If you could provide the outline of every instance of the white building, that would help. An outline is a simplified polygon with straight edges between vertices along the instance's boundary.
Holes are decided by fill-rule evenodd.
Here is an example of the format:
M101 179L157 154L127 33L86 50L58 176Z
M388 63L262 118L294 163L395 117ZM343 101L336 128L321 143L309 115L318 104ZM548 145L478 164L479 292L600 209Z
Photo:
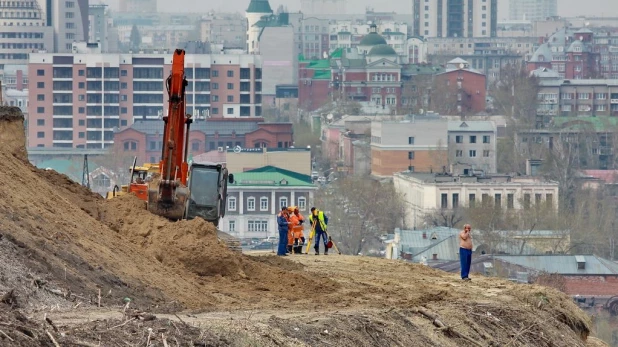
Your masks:
M497 37L497 0L473 1L475 0L413 0L413 28L412 32L414 36L433 37Z
M249 54L255 54L259 53L259 41L262 30L263 32L263 27L256 25L264 16L268 16L274 14L269 4L268 0L251 0L250 4L246 11L247 27L247 34L246 49Z
M356 48L362 46L366 42L362 40L366 35L372 32L372 27L375 27L375 32L379 34L386 42L390 46L397 52L397 55L401 57L401 61L405 62L409 60L409 55L407 38L408 26L406 23L402 23L391 21L387 21L373 24L351 21L337 21L329 25L329 48L330 53L339 48ZM374 42L369 42L368 45L374 45Z
M516 20L543 21L550 17L554 17L558 15L557 7L557 0L510 0L509 7L509 20Z
M473 206L477 202L491 202L506 209L521 209L543 202L552 203L557 209L559 189L557 182L548 182L536 177L513 177L506 175L456 175L446 174L401 172L394 174L394 183L396 191L403 194L406 208L406 225L417 227L422 227L424 220L424 216L440 209L454 209L461 207Z
M496 157L497 143L496 138L497 130L494 121L448 121L448 128L449 163L454 166L464 167L461 172L453 172L457 174L466 174L475 170L481 170L485 173L495 173L497 170L497 162Z

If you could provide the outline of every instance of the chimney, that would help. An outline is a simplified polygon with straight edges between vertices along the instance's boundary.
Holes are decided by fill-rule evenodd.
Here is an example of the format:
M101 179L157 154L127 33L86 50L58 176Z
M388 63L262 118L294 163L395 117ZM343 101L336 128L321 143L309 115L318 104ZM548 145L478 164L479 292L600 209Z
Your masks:
M438 260L438 254L434 253L432 256L432 260Z

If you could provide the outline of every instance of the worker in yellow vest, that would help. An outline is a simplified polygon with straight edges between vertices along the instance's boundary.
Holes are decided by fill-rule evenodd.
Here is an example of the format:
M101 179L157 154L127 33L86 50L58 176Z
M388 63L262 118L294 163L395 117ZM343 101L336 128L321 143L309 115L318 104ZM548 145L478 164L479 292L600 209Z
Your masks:
M319 253L320 240L321 238L324 245L324 255L328 255L328 246L327 248L328 241L327 232L328 218L323 211L318 210L316 207L311 207L311 214L309 218L311 227L315 232L315 245L314 247L316 256L320 254Z

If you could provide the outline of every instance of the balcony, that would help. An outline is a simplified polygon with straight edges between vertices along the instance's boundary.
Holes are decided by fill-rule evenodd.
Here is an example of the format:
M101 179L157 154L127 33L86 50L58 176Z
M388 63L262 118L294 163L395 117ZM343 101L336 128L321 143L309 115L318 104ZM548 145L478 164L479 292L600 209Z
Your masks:
M610 103L613 104L618 104L618 99L610 99Z

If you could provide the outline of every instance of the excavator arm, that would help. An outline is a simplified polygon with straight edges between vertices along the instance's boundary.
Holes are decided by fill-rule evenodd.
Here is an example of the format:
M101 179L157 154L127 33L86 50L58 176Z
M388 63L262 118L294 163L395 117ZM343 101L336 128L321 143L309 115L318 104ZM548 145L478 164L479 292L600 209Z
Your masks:
M185 89L188 84L184 72L185 51L181 49L176 49L173 56L171 73L165 82L169 98L168 114L163 117L164 125L162 154L160 164L159 179L154 181L148 188L148 211L175 220L182 219L185 213L189 191L187 184L188 173L187 152L189 127L192 122L191 116L186 114Z

